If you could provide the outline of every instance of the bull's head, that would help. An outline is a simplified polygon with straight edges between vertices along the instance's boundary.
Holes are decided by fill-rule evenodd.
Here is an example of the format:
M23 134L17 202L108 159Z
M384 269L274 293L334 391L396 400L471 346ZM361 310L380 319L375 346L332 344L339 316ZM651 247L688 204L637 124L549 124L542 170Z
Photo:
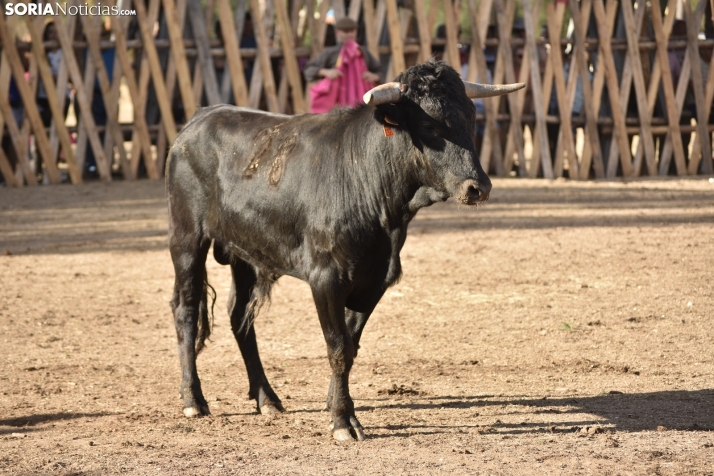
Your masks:
M427 182L438 193L447 194L442 199L451 196L460 203L471 205L487 201L491 188L491 182L481 166L475 147L475 109L472 99L502 95L521 89L525 84L499 85L486 85L462 81L459 75L454 69L442 62L428 62L410 68L402 73L392 82L375 87L364 95L365 103L378 107L374 117L388 127L395 127L409 133L412 143L428 161Z

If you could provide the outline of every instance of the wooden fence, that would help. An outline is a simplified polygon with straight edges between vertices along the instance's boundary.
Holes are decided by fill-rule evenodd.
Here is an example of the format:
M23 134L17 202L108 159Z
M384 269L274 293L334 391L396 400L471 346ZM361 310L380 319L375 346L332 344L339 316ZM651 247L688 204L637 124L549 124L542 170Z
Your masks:
M183 123L201 106L227 102L276 112L301 113L308 111L306 86L300 69L330 41L330 18L349 16L360 21L360 38L375 57L380 58L388 79L413 64L436 55L462 71L465 79L489 83L527 82L529 87L512 95L477 102L477 144L483 166L493 175L577 179L672 175L712 174L712 148L714 80L711 51L714 46L713 0L684 1L648 0L521 0L175 0L120 0L102 5L135 12L110 16L111 27L104 32L104 17L93 15L17 16L0 10L0 129L3 133L0 167L6 185L71 182L79 183L94 174L102 180L162 177L167 150ZM48 19L53 18L57 36L45 37ZM69 0L65 7L80 6L79 0Z

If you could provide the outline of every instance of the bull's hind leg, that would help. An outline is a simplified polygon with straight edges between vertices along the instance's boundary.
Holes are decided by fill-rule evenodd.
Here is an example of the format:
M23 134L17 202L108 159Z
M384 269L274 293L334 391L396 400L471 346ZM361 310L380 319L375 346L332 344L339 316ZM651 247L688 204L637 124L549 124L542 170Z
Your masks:
M178 342L178 348L182 374L182 380L180 391L183 402L185 416L190 417L210 414L207 402L203 396L196 366L197 342L199 349L208 332L206 293L205 282L206 274L205 263L210 241L191 234L181 235L175 232L170 240L170 249L176 273L174 291L171 306L173 310ZM202 318L201 329L201 335L199 335L199 322Z
M244 360L249 380L249 397L256 400L258 411L263 414L273 414L285 411L280 400L271 387L265 374L258 351L255 331L253 323L254 315L254 309L249 307L257 278L254 269L243 261L237 260L231 264L233 279L228 305L232 329Z

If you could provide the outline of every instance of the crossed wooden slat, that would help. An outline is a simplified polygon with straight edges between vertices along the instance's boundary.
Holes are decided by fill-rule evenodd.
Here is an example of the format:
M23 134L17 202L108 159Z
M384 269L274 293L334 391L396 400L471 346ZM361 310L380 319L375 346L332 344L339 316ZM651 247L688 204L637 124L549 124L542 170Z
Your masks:
M468 75L467 80L472 82L479 81L484 84L489 82L487 71L488 69L483 48L487 30L475 19L490 16L492 0L484 0L480 5L480 11L476 10L475 0L469 0L469 5L472 30L472 45L470 53ZM497 120L499 97L483 99L486 112L486 125L480 153L480 162L485 171L489 171L490 165L494 164L497 175L503 176L503 158L500 139L498 133Z
M503 0L495 0L495 6L499 32L499 55L494 74L494 83L502 83L504 76L507 83L515 83L516 79L510 42L513 20L515 13L515 2L508 2L505 10L503 4ZM506 95L511 113L511 119L507 137L503 168L505 173L509 173L513 165L514 153L518 155L519 167L519 175L523 176L527 175L524 150L523 128L520 115L517 111L522 111L523 98L526 94L524 89L512 94ZM523 69L528 67L528 61L523 61L520 74L527 72Z
M705 173L712 174L714 171L712 167L712 159L711 136L707 129L708 113L711 107L711 101L707 105L705 99L704 88L698 48L698 32L700 23L696 21L700 17L700 13L704 11L706 0L700 0L697 9L696 16L691 10L691 5L687 2L683 2L684 6L684 14L687 25L687 53L690 58L691 70L691 75L693 86L695 99L697 106L697 129L698 141L701 145L701 152L704 158L703 165ZM696 173L701 157L692 157L689 167L689 173Z
M15 43L15 38L10 34L10 30L5 20L4 9L0 14L0 36L4 45L3 54L12 72L15 82L24 104L34 104L35 100L33 92L30 86L25 80L24 71ZM51 183L59 183L61 179L42 120L37 109L32 107L25 107L25 115L35 133L36 144L45 163L47 172ZM13 117L7 96L3 95L0 99L0 109L4 117L20 161L22 165L24 174L28 184L35 185L37 182L27 157L26 148L27 143L25 134L21 133Z
M560 113L560 127L559 138L556 145L556 157L554 165L554 176L563 177L564 157L567 156L571 177L579 179L579 165L575 150L571 118L572 112L572 101L568 103L566 86L563 74L554 74L554 80L556 88L556 96ZM558 1L556 4L548 3L547 8L549 38L551 47L549 58L552 65L552 71L565 71L560 46L560 37L566 4Z

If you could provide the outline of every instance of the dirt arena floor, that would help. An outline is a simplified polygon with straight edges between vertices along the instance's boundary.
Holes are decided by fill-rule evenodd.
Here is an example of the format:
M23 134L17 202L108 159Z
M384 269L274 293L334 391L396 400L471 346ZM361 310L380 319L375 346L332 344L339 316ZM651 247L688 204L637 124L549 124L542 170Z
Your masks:
M197 364L213 416L189 420L181 414L179 362L169 300L174 276L166 244L167 220L163 184L149 181L0 191L0 474L426 474L714 474L714 182L695 180L578 183L495 179L491 201L477 210L446 202L421 211L413 223L402 254L404 277L389 290L366 327L350 388L369 440L358 444L334 443L323 408L329 377L325 346L307 285L291 278L282 278L257 323L259 346L268 375L288 412L272 419L257 414L247 395L246 373L225 313L230 272L209 259L209 278L218 292L214 335Z

